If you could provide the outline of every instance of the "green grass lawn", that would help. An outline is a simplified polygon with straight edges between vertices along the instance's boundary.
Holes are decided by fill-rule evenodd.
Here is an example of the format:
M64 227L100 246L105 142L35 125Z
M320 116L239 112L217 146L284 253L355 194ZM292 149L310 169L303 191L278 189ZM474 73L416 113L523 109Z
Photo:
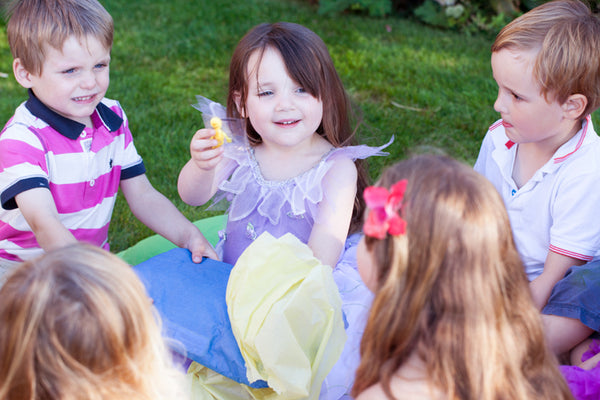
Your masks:
M170 198L189 219L195 220L212 214L199 207L190 207L182 203L177 193L176 182L179 171L189 157L189 141L196 129L202 127L201 114L190 106L198 93L223 103L226 99L228 64L233 48L246 31L258 23L284 20L305 25L321 36L326 43L349 93L362 112L364 120L360 133L360 141L372 145L383 144L394 134L396 140L389 149L390 156L369 162L370 175L377 177L382 167L423 148L437 148L454 157L472 164L477 156L479 146L488 126L499 117L492 108L497 88L491 74L489 49L494 37L488 35L468 35L429 28L411 20L395 18L377 19L354 15L327 17L317 15L316 8L306 0L249 0L244 2L229 0L212 1L208 0L101 0L115 20L115 37L111 66L111 85L106 96L119 100L127 113L137 149L144 159L149 178L156 188ZM9 73L7 78L0 77L0 120L3 124L26 97L26 91L15 82L11 70L12 58L7 44L5 26L2 22L0 33L0 72ZM109 235L113 251L120 251L152 233L132 216L123 198L119 195ZM596 112L593 119L598 126L600 114Z

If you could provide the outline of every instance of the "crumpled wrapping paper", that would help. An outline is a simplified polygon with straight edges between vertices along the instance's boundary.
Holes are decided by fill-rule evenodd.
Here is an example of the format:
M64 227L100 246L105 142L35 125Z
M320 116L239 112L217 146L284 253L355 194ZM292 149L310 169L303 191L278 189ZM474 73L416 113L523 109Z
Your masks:
M169 338L174 351L235 381L247 384L245 361L242 357L230 325L226 302L226 290L232 265L206 258L199 264L193 263L189 249L175 248L154 256L132 268L144 284L148 294L153 300L154 306L161 318L165 335ZM266 382L258 381L251 384L252 388L266 387Z
M187 375L191 383L191 399L198 400L277 400L277 395L271 388L253 388L228 378L198 363L192 363L188 370Z
M321 264L313 255L309 247L290 233L276 239L268 233L263 233L242 254L231 272L226 293L227 306L233 332L245 362L249 381L264 380L276 394L276 399L318 399L322 382L340 356L346 339L340 299L337 287L333 279L331 267Z

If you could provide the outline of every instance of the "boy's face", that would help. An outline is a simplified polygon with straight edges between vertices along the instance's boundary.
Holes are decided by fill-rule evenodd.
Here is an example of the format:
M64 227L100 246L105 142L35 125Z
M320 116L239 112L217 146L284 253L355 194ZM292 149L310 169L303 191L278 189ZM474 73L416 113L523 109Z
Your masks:
M533 75L533 67L537 51L524 51L505 48L493 53L491 57L493 76L498 86L498 95L493 108L501 114L506 134L513 143L554 143L571 133L569 127L565 133L565 120L562 106L555 99L548 103L541 92L541 87Z
M90 117L99 103L105 95L109 85L109 75L110 49L105 48L96 38L89 36L80 41L75 36L71 36L65 42L61 51L49 46L45 48L46 53L41 74L37 75L26 72L27 76L24 81L18 80L22 85L31 88L40 101L60 115L91 127L91 121Z

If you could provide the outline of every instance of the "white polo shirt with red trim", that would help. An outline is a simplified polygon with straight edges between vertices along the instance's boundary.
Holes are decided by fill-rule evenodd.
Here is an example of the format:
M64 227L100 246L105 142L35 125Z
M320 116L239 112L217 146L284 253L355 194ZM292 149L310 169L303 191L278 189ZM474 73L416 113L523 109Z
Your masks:
M549 250L564 255L586 261L600 259L600 139L594 130L590 115L584 121L582 129L572 138L558 149L552 158L522 187L518 188L512 177L517 146L507 138L501 119L493 124L489 129L484 139L474 169L489 179L501 194L507 209L516 245L524 264L529 280L533 280L541 274Z
M0 134L0 261L22 261L43 253L15 201L15 195L33 188L47 188L52 194L62 223L78 240L88 242L108 249L108 228L121 180L144 174L145 167L134 146L127 119L119 103L115 100L103 99L92 116L93 129L59 115L44 105L29 91L30 98L19 106Z

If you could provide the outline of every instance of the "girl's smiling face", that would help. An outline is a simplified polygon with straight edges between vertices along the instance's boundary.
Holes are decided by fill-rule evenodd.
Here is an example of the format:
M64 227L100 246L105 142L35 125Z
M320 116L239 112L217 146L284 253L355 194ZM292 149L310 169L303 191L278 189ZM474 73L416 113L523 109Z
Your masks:
M241 114L248 117L253 127L260 135L262 140L265 145L288 149L309 144L322 120L323 112L323 105L320 99L314 97L290 77L280 53L271 47L267 47L262 55L257 51L250 57L247 68L248 80L248 93L245 113L240 109Z

